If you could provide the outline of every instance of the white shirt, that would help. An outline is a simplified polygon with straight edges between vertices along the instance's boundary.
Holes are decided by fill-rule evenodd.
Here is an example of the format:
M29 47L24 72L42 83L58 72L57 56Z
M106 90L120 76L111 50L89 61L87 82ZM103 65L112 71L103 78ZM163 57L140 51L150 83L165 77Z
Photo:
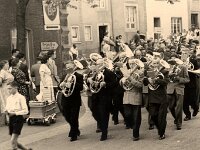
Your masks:
M6 109L8 112L9 113L15 113L17 115L24 115L28 114L28 108L27 106L25 97L17 92L15 95L11 95L7 98Z

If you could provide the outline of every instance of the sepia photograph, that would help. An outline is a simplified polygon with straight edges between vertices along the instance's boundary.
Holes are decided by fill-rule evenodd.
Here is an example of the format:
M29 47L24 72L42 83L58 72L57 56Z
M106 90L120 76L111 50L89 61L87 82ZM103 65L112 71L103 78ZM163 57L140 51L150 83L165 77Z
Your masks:
M199 113L200 91L200 0L0 0L0 126L0 150L127 150L200 150L200 117Z

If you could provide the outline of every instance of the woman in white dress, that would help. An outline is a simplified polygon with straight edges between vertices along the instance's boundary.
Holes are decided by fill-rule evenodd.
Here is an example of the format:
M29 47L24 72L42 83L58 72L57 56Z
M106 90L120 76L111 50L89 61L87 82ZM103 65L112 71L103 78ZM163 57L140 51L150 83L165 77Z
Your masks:
M40 93L41 91L43 101L47 101L51 103L51 102L55 101L53 86L53 82L51 76L51 72L47 65L49 60L49 56L45 55L44 55L41 62L43 64L40 66L39 73L41 78L40 85Z
M9 71L8 68L9 70L9 64L7 60L4 60L0 61L0 126L6 124L5 113L4 113L5 111L6 101L7 97L11 94L8 93L7 84L14 81L14 77L13 76Z

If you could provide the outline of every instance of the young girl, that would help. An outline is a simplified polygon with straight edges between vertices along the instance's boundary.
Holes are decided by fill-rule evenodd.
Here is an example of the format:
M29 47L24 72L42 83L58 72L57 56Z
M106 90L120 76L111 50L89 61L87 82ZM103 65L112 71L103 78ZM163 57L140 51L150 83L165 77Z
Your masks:
M24 96L18 93L18 89L17 88L18 86L16 82L14 81L8 84L8 90L10 94L11 95L7 98L6 111L5 111L9 117L10 122L9 123L9 133L11 136L11 142L12 148L13 150L17 150L18 148L24 150L33 150L30 148L25 148L22 144L18 143L18 138L21 133L22 128L23 126L24 120L23 115L29 114L28 113L28 108L26 102L26 100Z

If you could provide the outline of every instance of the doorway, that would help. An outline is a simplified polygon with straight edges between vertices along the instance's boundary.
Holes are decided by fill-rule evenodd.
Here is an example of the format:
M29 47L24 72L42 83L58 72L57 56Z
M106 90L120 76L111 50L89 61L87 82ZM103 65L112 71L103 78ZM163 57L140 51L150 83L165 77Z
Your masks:
M106 25L101 25L103 26L99 26L99 52L101 52L101 44L103 40L105 34L108 30L108 26Z

